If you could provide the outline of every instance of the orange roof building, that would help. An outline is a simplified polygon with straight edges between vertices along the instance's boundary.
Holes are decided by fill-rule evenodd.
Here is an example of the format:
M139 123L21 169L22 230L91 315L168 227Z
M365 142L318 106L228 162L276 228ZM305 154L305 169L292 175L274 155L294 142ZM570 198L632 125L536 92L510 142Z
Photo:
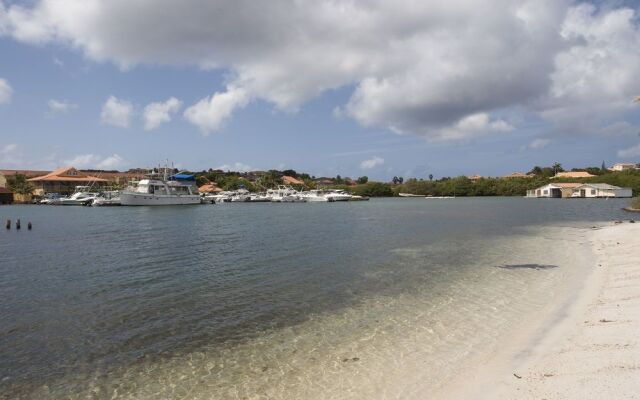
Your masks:
M76 186L90 185L92 184L103 185L109 180L88 175L80 171L73 167L64 167L51 172L45 175L32 178L27 180L35 186L34 194L38 195L42 195L49 192L66 193L72 192Z
M221 192L224 190L219 187L218 187L216 183L207 183L199 187L199 192L202 193L216 193Z
M304 185L304 183L303 181L290 176L286 176L286 175L282 177L284 185Z
M474 181L474 182L484 178L482 176L475 174L477 175L473 175L466 178L470 180L470 181Z

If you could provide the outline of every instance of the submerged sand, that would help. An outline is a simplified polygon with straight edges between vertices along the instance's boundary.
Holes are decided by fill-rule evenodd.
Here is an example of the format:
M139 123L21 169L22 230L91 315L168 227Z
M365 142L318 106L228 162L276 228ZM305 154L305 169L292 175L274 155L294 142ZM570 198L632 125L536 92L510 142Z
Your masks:
M593 256L593 271L566 307L549 311L542 324L525 324L523 336L505 345L507 351L497 355L482 366L478 366L445 390L439 397L454 399L470 398L505 399L640 399L640 224L622 223L585 233L585 242L589 242Z
M402 282L402 291L368 298L356 306L334 313L313 315L304 323L270 332L232 347L209 346L196 351L160 359L149 359L113 370L87 371L86 375L72 376L13 398L54 399L110 398L115 399L543 399L632 399L640 393L640 356L638 344L640 325L640 225L627 223L603 228L547 227L532 229L520 235L464 243L460 261L469 264L468 268L452 269L449 264L429 268L429 274L422 274L422 263L440 251L450 255L451 249L437 246L397 249L392 265L364 278L390 282L409 273L416 281L414 286Z

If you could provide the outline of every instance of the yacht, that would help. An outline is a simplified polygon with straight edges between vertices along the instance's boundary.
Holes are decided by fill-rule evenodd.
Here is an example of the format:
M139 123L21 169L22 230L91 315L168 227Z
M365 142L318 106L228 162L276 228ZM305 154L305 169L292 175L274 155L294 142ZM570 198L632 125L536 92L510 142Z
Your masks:
M121 204L120 195L120 191L106 191L97 195L94 199L91 205L94 206L120 206Z
M73 194L67 197L60 197L56 199L51 199L47 204L56 205L90 205L98 194L94 192L90 192L90 186L76 186L75 191Z
M247 189L242 188L233 192L230 202L246 202L250 201L251 197L250 193Z
M271 198L265 193L255 193L257 194L252 194L249 201L252 202L270 202L271 200Z
M300 197L298 192L292 188L285 186L281 185L276 189L271 189L267 190L267 195L271 200L271 202L300 202Z
M311 191L303 192L301 196L307 201L305 202L330 202L335 201L331 198L326 196L324 192L320 190L309 190Z
M165 168L162 176L158 173L149 175L149 178L143 179L136 184L125 189L120 195L120 199L121 205L133 206L180 205L201 204L201 199L193 175L181 173L168 176L168 168Z
M351 194L350 194L344 190L332 190L325 194L325 196L332 200L329 201L348 201L352 198Z

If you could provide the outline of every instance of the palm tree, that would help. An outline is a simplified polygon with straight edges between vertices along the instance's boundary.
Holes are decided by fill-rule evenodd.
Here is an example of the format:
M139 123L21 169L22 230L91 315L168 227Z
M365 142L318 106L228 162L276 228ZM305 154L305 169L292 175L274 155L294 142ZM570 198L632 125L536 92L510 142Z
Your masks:
M434 180L433 179L433 174L429 174L429 176L428 176L430 181Z
M554 171L554 174L557 175L557 173L562 171L562 167L560 163L557 162L553 164L552 167Z

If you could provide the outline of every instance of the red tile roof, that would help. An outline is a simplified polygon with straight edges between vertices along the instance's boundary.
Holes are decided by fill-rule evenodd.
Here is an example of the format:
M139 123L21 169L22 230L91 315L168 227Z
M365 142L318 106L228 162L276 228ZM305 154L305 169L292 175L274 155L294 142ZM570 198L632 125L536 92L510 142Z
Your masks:
M105 179L87 175L79 171L72 167L63 167L43 176L40 176L33 178L27 180L31 182L50 181L77 182L107 182L107 180Z
M284 184L295 185L304 185L304 183L303 181L290 176L286 176L286 175L282 177Z

